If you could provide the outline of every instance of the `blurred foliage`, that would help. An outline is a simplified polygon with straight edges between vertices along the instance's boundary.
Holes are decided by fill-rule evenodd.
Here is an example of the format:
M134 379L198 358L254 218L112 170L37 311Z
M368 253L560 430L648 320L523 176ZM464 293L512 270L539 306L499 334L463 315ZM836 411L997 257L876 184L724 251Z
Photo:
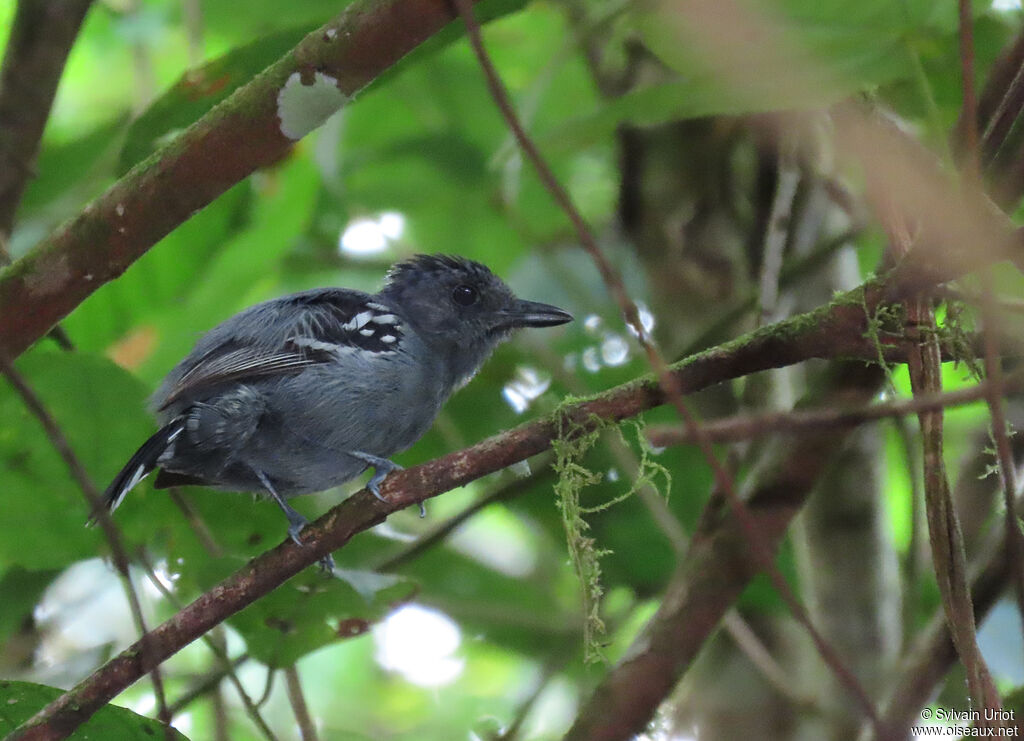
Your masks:
M119 279L100 288L63 323L77 350L65 354L44 340L17 361L101 489L154 427L144 398L203 331L254 301L327 283L375 291L389 263L413 252L453 252L486 262L522 295L568 307L579 321L503 347L472 383L453 398L430 433L396 461L410 466L481 439L555 407L565 395L594 393L643 374L648 369L588 260L570 247L569 225L518 153L457 26L400 64L279 162L236 186L161 241ZM555 739L570 719L575 700L598 676L582 664L584 612L550 476L540 476L522 495L491 507L388 577L367 572L472 502L515 479L505 471L428 503L427 519L402 512L336 554L343 579L304 573L229 622L229 646L252 657L240 675L251 695L261 694L265 670L299 662L309 703L330 739L477 739L512 721L522 700L551 675L523 735ZM770 84L743 98L713 79L665 24L627 0L592 3L585 28L573 27L562 3L487 2L486 42L527 126L597 233L637 299L652 303L641 268L616 232L621 157L615 133L622 127L830 103L855 93L875 97L923 130L927 141L941 142L960 109L954 6L925 1L762 0L757 4L786 22L793 39L845 81L820 101L779 97ZM122 173L289 48L304 30L328 20L341 4L324 0L247 2L203 1L200 63L189 65L189 37L179 0L109 1L94 6L70 60L38 164L9 245L16 256L81 208ZM83 527L88 507L39 425L7 384L0 386L0 648L32 621L40 599L74 612L76 604L46 588L59 569L108 552L100 531ZM169 496L140 485L116 513L131 554L144 547L183 603L284 537L284 520L273 504L199 489L185 495L221 550L216 557ZM605 433L578 463L599 475L577 492L598 550L608 659L621 656L674 568L677 553L647 507L636 496L599 509L631 489L632 477ZM411 599L444 611L460 628L462 673L443 686L422 688L380 665L367 630L390 609ZM643 44L660 65L662 76L616 97L603 96L577 40L597 29L618 41ZM699 452L678 447L651 455L675 484L665 510L691 532L712 484ZM886 437L888 525L900 549L909 544L911 486L901 439L892 431ZM1020 18L976 4L979 77L983 77ZM400 213L403 229L371 256L338 249L346 227ZM216 663L195 645L167 664L167 686L173 698ZM980 405L950 414L947 454L954 468L986 413ZM522 414L503 400L503 390L525 366L552 383ZM0 682L1 722L16 722L16 705L45 689ZM214 711L205 699L184 710L183 730L207 738ZM296 737L279 687L263 710L283 739ZM48 684L68 685L93 668L97 654L46 672ZM741 601L746 610L777 610L774 590L758 579ZM64 658L113 650L66 634L41 637L62 645ZM259 738L231 695L231 739ZM344 492L328 492L295 503L306 515L320 514ZM869 232L858 243L863 271L876 265L880 238ZM0 676L26 673L30 666L2 650ZM151 690L142 682L120 701L146 704ZM125 711L108 710L93 723L134 722ZM787 546L780 561L794 583L793 553ZM7 27L13 3L0 3L0 29ZM646 414L647 422L674 420L665 409ZM154 615L168 617L174 607L155 599ZM949 387L964 383L966 372L949 369ZM128 732L96 731L95 738L134 738ZM897 370L895 388L906 394L907 382ZM1000 277L1019 293L1019 279Z
M125 741L148 741L154 738L185 739L180 733L172 730L171 735L167 736L161 723L121 708L105 707L98 712L68 738L81 741L98 738L121 739ZM60 696L61 690L27 682L11 681L0 681L0 732L9 733L31 716L35 709Z

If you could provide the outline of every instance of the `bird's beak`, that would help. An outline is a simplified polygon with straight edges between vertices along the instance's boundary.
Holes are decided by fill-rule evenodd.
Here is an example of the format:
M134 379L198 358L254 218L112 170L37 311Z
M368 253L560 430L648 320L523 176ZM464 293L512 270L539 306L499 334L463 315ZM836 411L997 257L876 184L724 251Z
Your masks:
M552 305L518 299L505 314L507 322L506 326L510 328L539 327L557 326L573 320L573 316L568 312Z

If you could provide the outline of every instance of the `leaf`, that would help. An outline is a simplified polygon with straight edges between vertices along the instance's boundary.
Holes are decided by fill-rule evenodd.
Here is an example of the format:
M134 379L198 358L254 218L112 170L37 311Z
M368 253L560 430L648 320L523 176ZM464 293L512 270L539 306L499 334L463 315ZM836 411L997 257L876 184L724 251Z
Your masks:
M297 44L314 27L306 25L270 34L231 51L183 75L178 82L152 103L130 126L120 157L119 170L122 174L154 152L171 135L189 126Z
M191 125L227 97L289 51L329 16L318 16L320 23L310 23L272 33L232 50L218 58L184 74L175 85L157 99L131 126L121 153L119 170L122 174L158 149L167 138ZM452 23L403 58L371 83L364 93L379 87L408 66L417 64L464 35L464 27L459 23ZM525 5L525 0L485 0L476 9L478 20L483 23L519 10ZM337 10L337 4L332 4L330 9Z
M0 580L0 595L4 595L0 602L0 644L20 629L31 615L39 598L59 572L55 570L31 571L16 566L5 571Z
M37 174L29 183L19 206L19 215L23 215L42 209L70 191L77 195L83 191L86 198L91 197L103 180L93 172L101 161L106 165L111 158L116 140L127 122L126 116L118 116L97 126L78 138L70 141L57 143L45 142L35 167ZM106 176L106 166L102 173Z
M332 577L314 569L308 569L229 620L244 638L249 652L253 657L271 667L289 666L308 653L335 642L363 634L394 607L411 599L417 590L415 582L401 577L337 569Z
M88 739L116 739L120 741L146 741L168 738L168 731L160 722L137 714L121 707L107 705L99 710L67 738L73 741L84 741ZM27 720L44 706L61 696L65 691L52 687L23 681L0 681L0 736L10 733L21 723ZM169 737L187 741L186 737L171 727Z
M143 255L123 276L102 286L73 312L63 323L78 348L98 352L107 351L111 343L129 341L142 335L155 334L153 324L159 317L180 310L175 306L183 293L193 288L206 266L214 260L218 250L237 232L250 200L251 185L247 182L234 187L176 229ZM137 369L141 361L147 358L148 354L129 366ZM159 341L159 336L152 336L153 341Z
M8 383L0 383L0 475L5 483L0 489L0 509L3 513L0 561L33 569L60 568L74 560L97 555L102 536L99 530L84 527L88 508L85 498L38 422ZM146 391L134 377L105 358L88 354L37 350L18 360L17 366L47 408L100 491L154 427L143 408ZM26 547L26 536L31 533L31 547Z
M220 244L192 282L184 287L192 290L186 299L165 305L155 322L160 338L160 343L145 367L164 373L189 351L199 335L238 311L272 294L279 261L293 250L297 241L308 228L316 202L320 183L313 164L307 159L296 157L261 176L257 201L250 207L251 221Z
M848 3L762 3L765 12L784 29L783 42L771 47L779 39L771 38L764 44L733 45L713 64L701 52L702 46L680 42L699 31L669 11L636 14L634 21L649 48L680 77L676 79L636 89L588 113L566 121L542 136L543 145L562 150L591 145L614 133L616 127L624 122L642 126L675 120L717 115L731 115L828 105L866 87L911 77L912 69L904 41L904 26L898 7L875 0L852 11ZM780 76L765 75L766 58L771 67L788 62L811 82L810 86L780 84Z
M418 64L465 35L465 25L459 20L449 24L417 47L396 64L387 70L367 86L364 94L385 85L395 76L402 73L407 68ZM489 22L521 10L526 4L526 0L484 0L474 5L474 16L479 24L483 25Z

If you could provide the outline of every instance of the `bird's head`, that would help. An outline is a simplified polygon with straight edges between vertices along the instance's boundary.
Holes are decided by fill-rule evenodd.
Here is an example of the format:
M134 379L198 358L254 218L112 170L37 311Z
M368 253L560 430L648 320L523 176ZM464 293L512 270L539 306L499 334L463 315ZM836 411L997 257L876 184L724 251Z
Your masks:
M555 326L572 321L572 315L555 306L517 298L505 283L482 264L465 258L442 255L417 255L392 267L381 295L399 307L404 317L428 344L466 357L475 370L495 346L518 328Z

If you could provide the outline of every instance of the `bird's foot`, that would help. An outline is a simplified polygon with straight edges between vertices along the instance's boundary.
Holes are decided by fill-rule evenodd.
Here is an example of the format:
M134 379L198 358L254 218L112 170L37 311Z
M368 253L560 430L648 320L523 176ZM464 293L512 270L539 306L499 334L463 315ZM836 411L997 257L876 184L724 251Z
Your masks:
M289 522L288 533L289 538L299 546L304 546L304 544L298 536L308 523L306 519L289 506L285 512ZM331 554L327 554L318 561L318 565L323 573L332 574L335 568L335 563Z
M285 515L288 521L288 536L296 545L305 546L299 536L302 531L308 524L308 520L288 504L286 500L277 492L265 474L257 470L256 474L267 491L278 505ZM335 565L332 555L328 554L318 561L321 571L333 573Z
M303 545L302 541L299 536L302 531L308 524L307 519L288 505L282 502L281 507L287 517L289 525L287 532L290 539L299 546Z
M348 453L356 458L365 462L374 468L374 474L365 486L377 500L384 502L388 502L380 493L379 486L389 474L395 471L403 470L403 467L387 459L356 451Z

